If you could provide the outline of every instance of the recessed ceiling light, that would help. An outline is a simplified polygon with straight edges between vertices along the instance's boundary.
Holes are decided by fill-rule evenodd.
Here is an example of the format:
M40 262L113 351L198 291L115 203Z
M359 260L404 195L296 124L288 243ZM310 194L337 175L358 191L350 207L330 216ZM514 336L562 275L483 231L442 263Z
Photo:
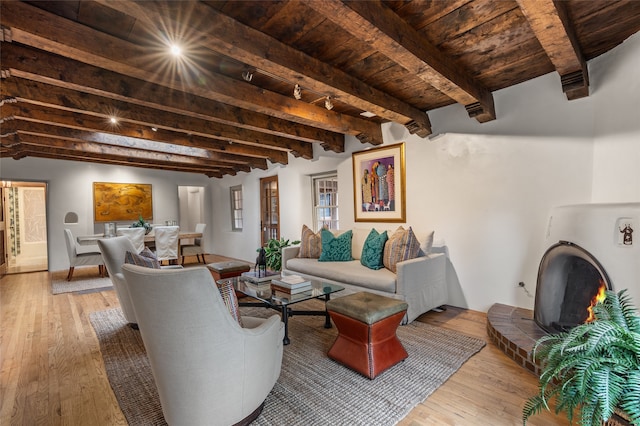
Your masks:
M181 47L175 44L172 44L170 47L170 52L173 56L178 57L182 55L182 51Z
M374 117L377 115L373 113L368 111L363 111L365 112L360 113L360 115L369 118Z
M117 118L112 116L109 120L111 124L116 124L118 123L118 119Z
M156 127L151 127L151 130L155 132L157 132L158 128Z

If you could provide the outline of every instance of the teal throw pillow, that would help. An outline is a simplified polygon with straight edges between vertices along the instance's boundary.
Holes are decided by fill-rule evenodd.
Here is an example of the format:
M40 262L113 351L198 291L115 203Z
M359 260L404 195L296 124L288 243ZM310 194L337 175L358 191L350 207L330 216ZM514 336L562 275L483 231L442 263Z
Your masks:
M374 229L372 229L369 234L364 244L361 256L361 264L370 269L376 270L384 268L383 259L384 246L388 238L387 230L380 234Z
M322 251L318 261L349 261L353 260L351 254L351 249L352 231L350 230L337 237L335 237L329 230L321 229Z

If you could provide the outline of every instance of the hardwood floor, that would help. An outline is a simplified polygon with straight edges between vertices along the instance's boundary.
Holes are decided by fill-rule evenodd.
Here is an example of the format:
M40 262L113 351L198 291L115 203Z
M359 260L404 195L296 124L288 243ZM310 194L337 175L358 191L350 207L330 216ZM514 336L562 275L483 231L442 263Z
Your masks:
M113 290L92 293L52 295L50 291L51 274L46 272L6 275L0 282L0 358L1 366L0 389L0 425L114 425L127 424L109 385L95 334L89 320L89 313L119 306L116 294ZM485 328L485 314L456 308L450 308L442 313L429 313L420 317L422 321L485 339L487 345L423 403L419 405L399 424L405 426L436 425L521 425L520 412L525 399L536 391L537 379L503 354L487 339ZM529 424L550 426L569 424L565 419L548 414L535 416ZM79 268L76 272L77 276L98 274L96 268ZM208 256L208 262L217 261L212 256ZM66 271L55 273L65 275Z

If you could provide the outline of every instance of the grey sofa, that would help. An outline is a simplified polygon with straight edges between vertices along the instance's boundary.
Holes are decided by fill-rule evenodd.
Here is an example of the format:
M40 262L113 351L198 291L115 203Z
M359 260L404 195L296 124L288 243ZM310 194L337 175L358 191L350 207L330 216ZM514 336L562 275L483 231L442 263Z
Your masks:
M409 305L406 318L403 323L411 322L421 314L447 303L446 270L446 258L444 253L434 251L445 251L438 247L431 248L430 241L433 241L433 232L422 236L416 233L423 251L423 256L397 263L397 273L385 268L373 270L362 265L360 261L363 246L371 228L354 228L352 240L352 256L355 260L344 262L321 262L316 259L298 257L300 246L283 248L282 269L283 274L296 274L308 278L337 284L345 287L345 291L336 293L336 297L360 291L366 291L406 301ZM344 231L333 232L338 235ZM394 232L389 230L389 236Z

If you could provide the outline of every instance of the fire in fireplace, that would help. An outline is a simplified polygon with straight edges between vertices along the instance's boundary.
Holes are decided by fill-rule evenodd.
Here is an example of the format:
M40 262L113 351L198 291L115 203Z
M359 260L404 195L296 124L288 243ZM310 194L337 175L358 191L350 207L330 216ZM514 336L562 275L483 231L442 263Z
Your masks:
M575 244L565 241L561 241L549 248L542 258L539 269L534 310L534 319L538 325L548 332L553 333L564 331L590 320L590 309L599 296L603 295L605 290L611 289L611 283L605 271L598 261L587 251Z

